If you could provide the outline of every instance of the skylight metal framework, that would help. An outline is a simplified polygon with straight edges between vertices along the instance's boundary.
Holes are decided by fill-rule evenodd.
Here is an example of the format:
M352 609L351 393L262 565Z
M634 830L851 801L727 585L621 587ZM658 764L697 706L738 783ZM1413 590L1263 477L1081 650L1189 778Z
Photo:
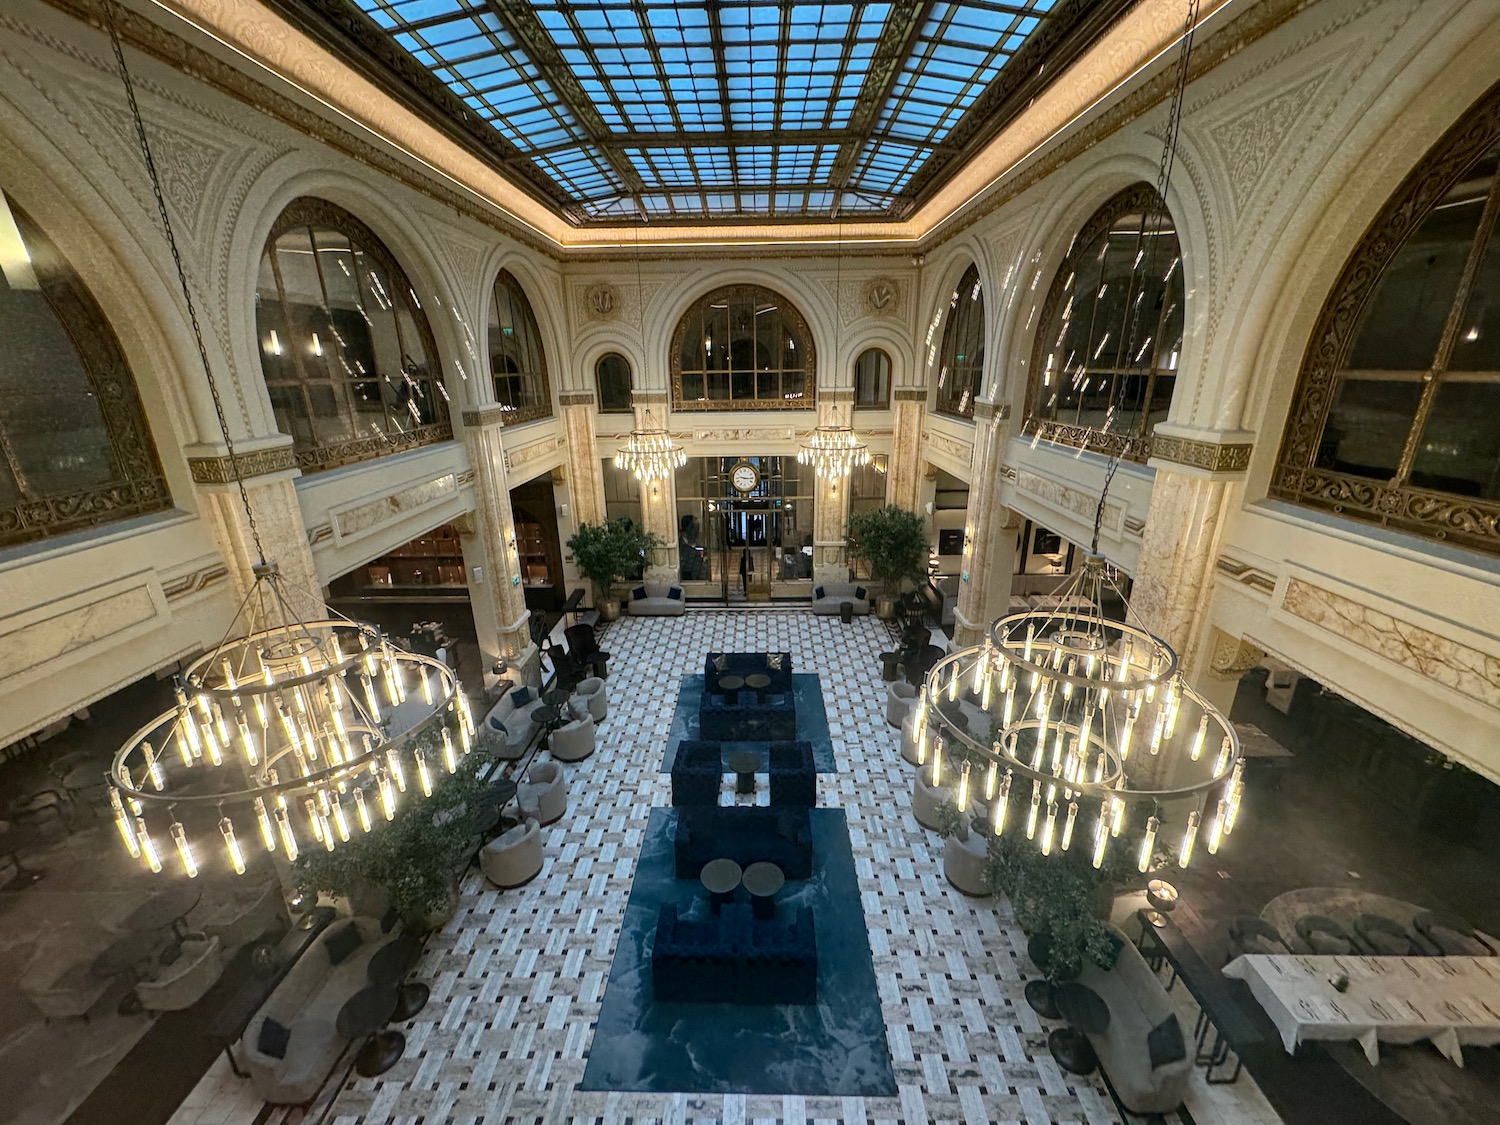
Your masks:
M900 220L911 213L951 169L971 156L1135 0L896 0L841 4L767 0L264 0L576 223L743 221Z

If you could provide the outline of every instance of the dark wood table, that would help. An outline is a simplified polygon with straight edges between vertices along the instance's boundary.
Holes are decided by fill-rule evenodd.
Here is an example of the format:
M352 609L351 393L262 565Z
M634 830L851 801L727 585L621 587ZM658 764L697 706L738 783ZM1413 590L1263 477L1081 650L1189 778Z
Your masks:
M365 1038L365 1042L356 1055L355 1070L363 1077L374 1077L391 1069L400 1059L405 1047L405 1035L399 1031L383 1028L397 1009L398 991L390 985L371 985L362 989L345 1001L336 1018L336 1028L340 1035L351 1040Z
M201 898L201 889L195 882L177 881L155 892L126 917L121 924L124 929L132 931L149 931L170 928L179 941L187 937L186 915L197 906Z
M406 1022L421 1011L430 997L430 986L421 982L401 983L422 955L422 942L411 934L403 934L376 951L367 967L367 975L372 984L395 987L399 993L393 1017L397 1022Z
M781 868L773 863L763 861L751 864L743 870L742 883L751 898L752 911L755 917L766 919L774 918L775 908L775 897L785 885L785 877Z
M742 880L743 873L739 864L732 859L720 858L711 861L704 865L700 873L700 882L709 896L710 907L715 913L725 903L731 901Z
M754 794L756 790L756 776L762 758L757 752L741 750L728 755L728 766L737 775L736 792L740 794Z
M1049 1049L1054 1059L1061 1068L1073 1074L1088 1075L1098 1068L1098 1059L1087 1036L1101 1033L1109 1027L1110 1015L1106 1002L1095 992L1079 982L1068 982L1057 986L1054 993L1056 1008L1069 1026L1053 1030L1048 1039Z

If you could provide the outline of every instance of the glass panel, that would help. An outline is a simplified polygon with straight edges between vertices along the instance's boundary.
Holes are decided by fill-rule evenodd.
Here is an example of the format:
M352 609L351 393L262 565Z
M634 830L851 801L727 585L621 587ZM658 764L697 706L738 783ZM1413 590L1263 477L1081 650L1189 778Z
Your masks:
M938 361L938 389L937 408L942 412L963 417L972 417L975 397L979 390L983 367L985 318L983 294L976 266L971 265L959 281L952 296Z
M889 404L891 361L883 350L871 348L862 353L855 363L856 406L871 408L886 408Z
M518 282L508 271L501 271L494 284L489 317L489 342L491 369L497 401L504 407L517 412L517 421L550 416L551 402L540 332L530 303Z
M810 350L799 320L777 294L754 286L709 293L685 316L679 328L682 340L676 351L680 369L676 375L681 388L678 405L704 401L731 401L747 409L768 408L803 399L810 384L806 367Z
M1500 372L1500 239L1492 232L1475 274L1468 301L1458 327L1458 332L1449 364L1449 370Z
M631 373L628 361L619 353L609 353L601 358L596 366L600 411L605 412L628 412L631 408Z
M1349 369L1425 371L1432 367L1446 320L1451 310L1495 171L1496 153L1493 149L1473 172L1456 184L1424 219L1385 268L1365 310L1350 353ZM1495 294L1494 274L1486 277L1487 293ZM1480 354L1465 349L1471 363ZM1483 306L1474 311L1483 315Z
M1443 382L1438 389L1417 449L1410 483L1419 487L1490 500L1500 499L1500 381L1466 382Z
M1342 379L1324 429L1316 463L1318 467L1374 479L1390 479L1394 476L1422 394L1422 382L1415 380Z

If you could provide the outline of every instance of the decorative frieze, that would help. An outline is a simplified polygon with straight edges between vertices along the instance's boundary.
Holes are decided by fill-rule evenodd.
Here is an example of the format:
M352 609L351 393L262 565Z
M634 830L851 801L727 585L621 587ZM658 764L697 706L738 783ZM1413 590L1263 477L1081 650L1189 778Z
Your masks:
M699 443L733 443L754 446L759 443L791 442L797 440L798 434L794 427L728 427L716 429L700 428L692 430L692 441Z
M929 389L925 387L898 387L893 390L892 397L894 402L917 402L925 404L929 396Z
M979 400L975 405L974 415L977 422L992 421L1005 421L1011 417L1011 407L1009 403L1002 403L998 404Z
M163 584L162 591L168 602L195 594L226 579L229 573L227 566L222 563L215 563L190 572Z
M291 447L282 446L237 454L234 459L238 464L240 477L248 478L290 471L297 468L297 459ZM234 468L228 456L214 457L189 457L188 463L192 480L198 484L229 484L235 480Z
M1026 470L1016 472L1016 485L1018 489L1058 509L1074 515L1083 520L1091 526L1098 508L1098 496ZM1119 528L1123 512L1119 504L1106 502L1104 513L1104 525L1113 528Z
M593 407L595 403L595 394L591 391L570 391L559 393L559 404L564 407L575 406Z
M337 538L341 540L356 537L379 525L402 518L419 509L433 506L455 497L459 489L455 473L447 473L433 479L414 484L372 500L362 502L331 513L333 529Z
M1214 627L1211 632L1211 648L1209 664L1209 673L1213 678L1228 681L1237 681L1244 673L1257 666L1266 656L1265 650L1240 637L1235 637Z
M553 455L565 446L565 441L560 435L552 435L537 441L512 449L507 449L505 453L505 465L508 470L513 470Z
M1221 555L1216 562L1216 569L1230 578L1250 588L1268 594L1273 593L1276 585L1275 575L1228 555Z
M1213 443L1194 439L1158 434L1151 440L1151 458L1216 473L1243 473L1248 469L1253 446L1247 443Z

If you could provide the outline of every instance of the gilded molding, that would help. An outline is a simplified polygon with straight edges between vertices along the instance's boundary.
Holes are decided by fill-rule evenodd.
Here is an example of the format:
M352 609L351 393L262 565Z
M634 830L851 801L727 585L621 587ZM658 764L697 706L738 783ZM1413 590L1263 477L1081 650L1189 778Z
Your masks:
M169 602L198 592L227 578L229 573L227 566L222 563L216 563L201 569L190 572L162 585L162 593Z
M1152 454L1154 439L1101 430L1093 427L1072 425L1028 417L1022 425L1022 434L1040 435L1041 440L1108 456L1115 456L1145 464Z
M1222 444L1175 436L1155 435L1152 440L1151 458L1200 469L1214 473L1244 473L1248 468L1253 448L1251 444L1228 443Z
M1227 576L1243 585L1266 594L1274 593L1276 585L1276 575L1227 555L1221 555L1216 561L1216 569Z
M238 463L240 477L249 478L290 471L299 467L297 456L289 445L235 455L234 461ZM217 457L189 457L188 463L192 480L197 484L224 485L234 482L235 476L231 458L226 455Z
M491 404L480 407L462 410L461 418L465 428L478 428L504 424L504 417L507 412L504 408L497 404Z
M591 391L573 391L569 392L560 392L558 397L560 405L564 407L575 406L593 407L595 403L595 394Z
M925 404L929 396L929 388L925 387L900 387L893 389L892 398L894 402L917 402Z
M1005 421L1011 417L1011 407L1009 403L1002 403L998 404L982 401L975 402L974 415L976 422L989 421Z

